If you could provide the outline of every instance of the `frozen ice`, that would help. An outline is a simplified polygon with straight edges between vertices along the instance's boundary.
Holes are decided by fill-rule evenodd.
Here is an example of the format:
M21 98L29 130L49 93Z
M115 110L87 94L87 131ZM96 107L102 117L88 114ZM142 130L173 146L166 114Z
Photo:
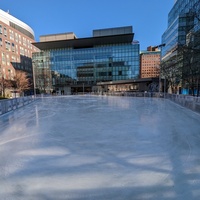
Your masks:
M165 99L129 97L116 97L81 95L83 96L69 96L42 98L29 105L4 115L0 117L0 199L5 200L101 200L180 200L200 200L200 115Z

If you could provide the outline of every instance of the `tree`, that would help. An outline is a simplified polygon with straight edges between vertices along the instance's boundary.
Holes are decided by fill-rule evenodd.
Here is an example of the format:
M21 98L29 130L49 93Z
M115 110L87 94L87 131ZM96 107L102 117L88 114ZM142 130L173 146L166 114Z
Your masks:
M189 89L191 94L194 96L195 95L199 96L199 92L200 74L200 31L196 32L192 32L192 30L187 36L187 41L186 45L183 45L179 47L179 54L182 55L182 86L185 88Z
M199 96L200 78L200 30L196 28L199 26L200 22L200 10L196 11L194 10L192 11L191 9L191 13L192 13L194 17L194 21L195 25L193 29L190 30L186 36L186 46L185 44L183 54L184 54L183 65L183 85L187 87L191 90L193 96L196 93L197 96Z
M16 70L15 77L14 76L13 86L20 94L26 90L30 89L30 81L28 77L26 72L20 70Z
M4 78L5 77L0 77L0 95L4 97L5 97L5 93L6 89L10 89L12 86L12 85L11 81Z
M176 54L172 56L171 57L171 58L167 60L162 61L161 64L161 77L163 77L166 81L167 79L167 87L168 85L167 92L168 90L171 91L173 93L177 93L179 89L182 77L181 60L182 58L178 56L177 52ZM177 49L175 50L177 51Z

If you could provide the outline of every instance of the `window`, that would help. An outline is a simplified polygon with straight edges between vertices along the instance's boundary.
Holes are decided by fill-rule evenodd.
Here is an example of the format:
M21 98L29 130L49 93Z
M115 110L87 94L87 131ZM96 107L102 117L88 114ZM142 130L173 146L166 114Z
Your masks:
M5 64L6 62L6 60L5 53L2 53L2 63Z
M12 56L12 62L16 62L16 57L14 56Z
M16 43L15 48L15 50L18 55L18 45Z
M15 41L18 42L18 35L19 34L15 33Z
M19 40L19 44L21 44L21 36L20 34L18 38Z
M9 67L10 63L10 58L8 54L6 56L7 60L7 64Z
M15 45L16 44L12 43L12 52L15 52Z
M8 69L8 79L13 80L13 75L14 77L13 70L12 69Z
M14 34L12 30L9 30L10 38L12 40L14 40Z
M23 37L23 45L26 46L26 38Z
M7 30L5 26L4 29L4 36L7 37Z
M11 49L10 42L6 41L5 42L6 46L6 50L11 51Z
M20 47L20 54L23 55L24 55L24 48L22 47Z
M0 34L2 34L2 25L0 25Z
M27 38L27 47L30 48L30 42Z

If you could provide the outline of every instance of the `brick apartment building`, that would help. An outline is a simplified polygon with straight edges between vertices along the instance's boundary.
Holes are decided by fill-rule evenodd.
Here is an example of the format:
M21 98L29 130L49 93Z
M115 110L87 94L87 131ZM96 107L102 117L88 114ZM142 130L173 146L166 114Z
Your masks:
M38 50L36 47L31 44L35 41L34 36L34 32L31 27L30 27L26 24L18 19L9 14L9 12L5 12L2 10L0 10L0 78L2 82L2 79L13 80L15 73L16 70L21 70L27 72L28 76L32 79L32 53Z

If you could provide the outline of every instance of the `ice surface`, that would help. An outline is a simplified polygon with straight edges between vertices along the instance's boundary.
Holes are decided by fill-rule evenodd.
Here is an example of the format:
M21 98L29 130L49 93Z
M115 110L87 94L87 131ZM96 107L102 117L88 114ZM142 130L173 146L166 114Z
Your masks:
M0 117L0 199L5 200L93 200L127 200L187 200L200 199L200 115L164 99L123 97L89 96L69 96L65 97L43 98L34 103Z

